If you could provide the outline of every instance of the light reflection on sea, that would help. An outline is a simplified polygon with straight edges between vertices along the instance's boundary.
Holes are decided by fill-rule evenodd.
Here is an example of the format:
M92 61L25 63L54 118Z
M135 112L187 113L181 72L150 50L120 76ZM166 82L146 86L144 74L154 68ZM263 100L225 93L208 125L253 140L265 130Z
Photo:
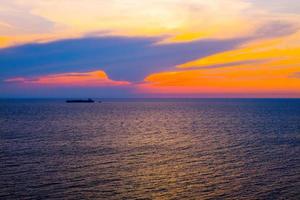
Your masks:
M300 100L238 100L211 100L154 102L109 102L90 104L68 104L58 101L0 101L0 162L0 199L36 199L40 198L75 199L242 199L300 199Z

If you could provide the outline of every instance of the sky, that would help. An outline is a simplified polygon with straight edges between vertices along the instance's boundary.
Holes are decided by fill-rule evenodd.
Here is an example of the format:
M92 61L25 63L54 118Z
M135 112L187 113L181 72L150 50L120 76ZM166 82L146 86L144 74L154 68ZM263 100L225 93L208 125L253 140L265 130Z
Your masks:
M282 98L300 98L300 0L294 0L183 0L86 0L0 0L0 98L21 97L176 97L216 97L229 98L233 97Z

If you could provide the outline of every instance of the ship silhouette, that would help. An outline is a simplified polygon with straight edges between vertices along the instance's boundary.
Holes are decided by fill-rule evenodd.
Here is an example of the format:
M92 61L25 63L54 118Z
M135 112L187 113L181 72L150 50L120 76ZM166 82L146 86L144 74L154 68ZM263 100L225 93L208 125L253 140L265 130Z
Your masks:
M66 100L66 103L94 103L95 101L90 98L86 99L88 100L80 99Z

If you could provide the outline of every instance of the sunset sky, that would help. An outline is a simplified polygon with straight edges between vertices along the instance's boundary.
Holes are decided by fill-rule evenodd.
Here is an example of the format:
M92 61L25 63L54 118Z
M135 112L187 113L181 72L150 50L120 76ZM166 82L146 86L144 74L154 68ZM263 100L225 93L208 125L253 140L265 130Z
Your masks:
M0 0L0 97L300 97L300 0L143 0L46 0Z

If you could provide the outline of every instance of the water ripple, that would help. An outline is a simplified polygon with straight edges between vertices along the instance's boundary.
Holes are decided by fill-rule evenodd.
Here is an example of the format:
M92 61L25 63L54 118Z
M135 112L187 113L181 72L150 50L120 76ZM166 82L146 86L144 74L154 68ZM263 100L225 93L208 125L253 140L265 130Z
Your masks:
M0 199L273 199L300 199L300 100L200 100L181 102L120 102L96 104L66 104L59 102L44 101L26 102L0 102Z

